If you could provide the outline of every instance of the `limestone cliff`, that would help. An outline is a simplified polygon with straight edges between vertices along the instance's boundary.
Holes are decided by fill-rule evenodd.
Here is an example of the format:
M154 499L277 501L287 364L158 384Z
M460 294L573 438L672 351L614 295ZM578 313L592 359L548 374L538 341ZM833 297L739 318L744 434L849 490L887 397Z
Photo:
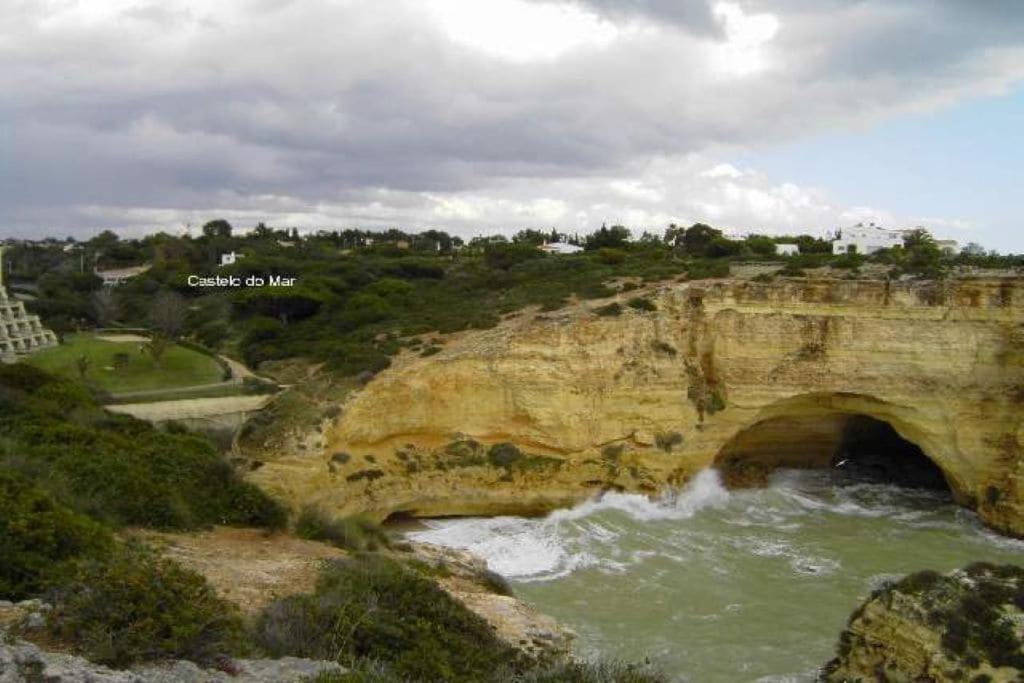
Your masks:
M768 283L729 281L675 283L621 296L623 302L642 294L649 304L639 308L623 307L621 315L597 315L598 303L582 303L555 313L524 313L491 330L464 334L430 358L406 357L354 395L324 429L323 448L273 457L250 475L256 482L296 503L313 502L346 513L437 515L543 512L609 488L655 492L713 464L757 472L773 466L823 464L839 447L852 416L866 416L886 423L937 463L959 502L977 509L987 524L1024 535L1024 470L1020 456L1024 425L1024 281L968 280L933 283L836 280L780 280Z
M980 563L946 576L928 571L912 574L894 585L876 591L851 617L840 637L838 656L825 667L825 680L838 683L857 681L915 682L919 681L996 683L1021 681L1024 676L1024 627L1024 570L1013 566L997 567Z

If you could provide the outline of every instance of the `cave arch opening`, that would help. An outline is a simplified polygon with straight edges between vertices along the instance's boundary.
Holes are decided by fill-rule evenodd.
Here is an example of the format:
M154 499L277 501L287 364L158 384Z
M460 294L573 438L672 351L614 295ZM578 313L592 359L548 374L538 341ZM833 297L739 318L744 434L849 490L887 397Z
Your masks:
M763 485L774 470L787 468L802 469L829 469L843 482L869 482L940 491L952 491L943 469L919 445L897 430L893 419L882 411L871 410L871 402L861 397L828 396L824 397L803 397L774 407L754 423L737 433L718 453L714 462L726 485L734 488Z

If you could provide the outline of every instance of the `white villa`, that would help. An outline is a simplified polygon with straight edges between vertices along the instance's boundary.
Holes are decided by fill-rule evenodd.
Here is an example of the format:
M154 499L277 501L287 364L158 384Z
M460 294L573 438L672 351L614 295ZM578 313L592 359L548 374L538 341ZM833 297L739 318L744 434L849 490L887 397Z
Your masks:
M797 244L787 243L776 243L774 246L776 255L789 256L799 254L799 248Z
M834 254L844 254L853 251L859 254L869 254L881 250L903 245L904 236L909 230L889 230L872 223L866 225L859 223L855 226L841 229L832 244Z
M898 229L885 229L872 222L867 225L860 223L854 226L838 230L836 239L832 242L833 254L842 254L849 253L852 246L857 254L870 254L880 250L903 245L905 237L918 228ZM942 251L949 253L956 253L958 246L957 240L945 239L936 239L936 243Z
M219 267L234 265L239 258L243 258L245 254L240 254L233 251L225 253L221 253Z

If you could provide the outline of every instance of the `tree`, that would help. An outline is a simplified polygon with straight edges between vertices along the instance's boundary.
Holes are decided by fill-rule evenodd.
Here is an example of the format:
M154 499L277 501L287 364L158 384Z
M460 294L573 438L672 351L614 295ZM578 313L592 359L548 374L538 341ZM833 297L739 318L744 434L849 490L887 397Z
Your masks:
M683 248L687 254L695 256L704 256L713 240L722 237L722 232L705 224L700 223L696 223L686 230L681 239Z
M90 359L85 354L76 357L76 367L81 379L85 378L91 363Z
M942 252L939 246L932 236L925 229L915 229L904 236L904 247L906 254L907 270L924 277L933 278L941 277L942 271Z
M187 314L187 308L184 298L180 295L172 291L164 290L154 297L148 316L149 323L155 333L170 339L176 339L183 332Z
M796 239L796 243L801 254L820 253L832 254L832 245L831 241L819 238L806 234L801 234Z
M774 255L776 252L775 240L770 237L762 235L751 235L745 241L746 246L755 254L766 256Z
M731 256L738 254L741 248L742 242L729 239L723 236L719 236L712 239L704 248L704 255L713 258L719 258Z
M917 228L904 235L904 248L910 251L919 247L927 247L931 245L935 245L935 241L928 231L922 228Z
M229 222L223 219L216 219L210 221L203 225L202 230L203 235L207 237L231 237L232 233L232 227Z
M494 242L484 245L484 260L488 267L494 269L507 270L520 263L543 257L544 253L535 246L528 243L511 243Z
M150 356L157 367L161 367L162 358L166 351L171 346L171 340L159 331L154 331L151 335L149 341L142 345L142 350Z
M675 247L682 243L682 239L687 229L672 222L664 232L663 240L667 245Z
M106 326L116 320L119 310L118 303L111 288L104 288L94 291L90 297L93 311L97 323L102 326Z
M514 243L527 244L537 246L545 243L550 238L547 234L538 230L530 229L527 229L518 231L512 239Z
M617 225L610 228L603 225L599 230L587 236L585 243L585 249L589 251L605 248L621 248L625 247L630 237L630 231L623 226Z

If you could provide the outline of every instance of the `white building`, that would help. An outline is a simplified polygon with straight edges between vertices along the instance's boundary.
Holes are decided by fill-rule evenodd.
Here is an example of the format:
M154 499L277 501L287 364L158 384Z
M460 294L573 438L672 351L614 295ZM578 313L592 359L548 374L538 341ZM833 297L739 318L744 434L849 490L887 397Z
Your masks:
M869 254L881 250L903 245L904 236L908 230L891 230L885 229L872 223L866 225L859 223L854 226L840 230L838 235L832 244L834 254L844 254L854 251L859 254Z
M547 253L558 255L566 255L575 254L583 251L582 247L561 242L554 242L552 243L546 243L537 247L541 250Z
M245 256L243 254L239 254L233 251L221 254L220 261L220 267L234 265L239 258L243 258Z
M790 256L799 254L799 248L797 244L779 243L775 243L775 252L777 255Z

